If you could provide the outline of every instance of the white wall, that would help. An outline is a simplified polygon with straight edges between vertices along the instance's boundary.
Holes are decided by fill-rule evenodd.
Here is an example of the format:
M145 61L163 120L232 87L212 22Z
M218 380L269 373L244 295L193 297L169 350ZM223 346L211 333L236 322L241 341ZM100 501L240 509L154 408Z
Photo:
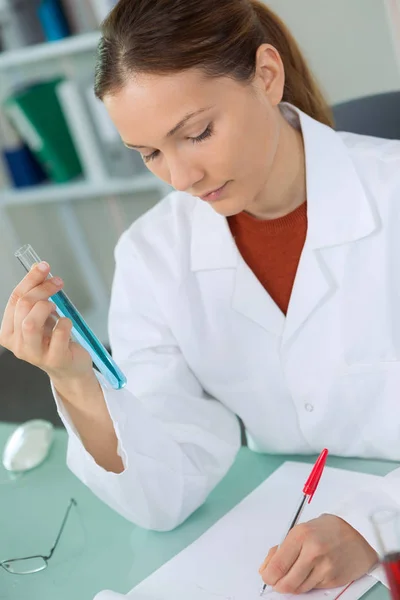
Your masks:
M400 89L400 74L396 61L396 56L385 6L385 0L266 0L266 4L278 14L287 24L298 41L329 101L335 103L362 96L396 89Z

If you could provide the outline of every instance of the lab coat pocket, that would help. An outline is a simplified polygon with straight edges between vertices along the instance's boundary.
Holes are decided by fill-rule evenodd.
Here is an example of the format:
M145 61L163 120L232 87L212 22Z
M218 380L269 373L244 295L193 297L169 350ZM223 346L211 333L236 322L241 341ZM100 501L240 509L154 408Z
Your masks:
M346 365L345 370L343 374L346 376L352 377L358 374L362 375L375 374L380 377L386 373L392 372L400 374L400 360L386 360L388 361L370 362L372 363L362 362L356 362Z
M400 391L400 361L381 361L372 363L354 363L345 367L337 381L338 401L342 407L342 413L346 414L347 428L347 433L351 442L347 449L350 455L393 460L400 460L400 421L398 417L399 413Z
M400 313L398 299L400 295L399 265L393 262L395 257L399 256L400 246L400 236L396 235L396 248L391 247L389 243L383 245L378 236L371 236L359 243L351 245L346 260L346 266L342 284L341 332L344 361L349 365L360 364L360 369L382 370L399 368L395 365L400 363Z

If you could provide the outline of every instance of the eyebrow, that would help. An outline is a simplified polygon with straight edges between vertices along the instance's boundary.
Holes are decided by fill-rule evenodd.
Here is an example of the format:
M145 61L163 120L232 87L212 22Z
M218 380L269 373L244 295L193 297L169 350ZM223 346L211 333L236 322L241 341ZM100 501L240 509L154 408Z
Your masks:
M214 106L209 106L204 108L203 108L193 112L186 114L184 118L180 121L167 133L165 137L167 138L171 137L181 129L182 129L187 122L194 117L206 111L210 110ZM150 146L144 146L131 144L126 142L123 142L126 147L133 149L138 149L147 148Z

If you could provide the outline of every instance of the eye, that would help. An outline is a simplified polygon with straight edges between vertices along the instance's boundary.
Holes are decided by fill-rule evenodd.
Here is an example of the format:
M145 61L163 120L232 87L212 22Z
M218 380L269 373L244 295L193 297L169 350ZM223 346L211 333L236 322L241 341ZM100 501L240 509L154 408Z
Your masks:
M153 160L158 156L159 152L158 150L157 150L152 153L148 155L142 155L143 160L146 164L147 163Z
M213 133L213 125L211 122L202 133L198 136L193 138L189 138L192 142L193 143L199 143L210 137ZM148 155L142 155L143 160L146 164L147 163L155 159L159 155L159 151L157 150Z
M188 138L194 143L198 143L210 137L213 133L213 126L211 122L204 131L197 137L193 138Z

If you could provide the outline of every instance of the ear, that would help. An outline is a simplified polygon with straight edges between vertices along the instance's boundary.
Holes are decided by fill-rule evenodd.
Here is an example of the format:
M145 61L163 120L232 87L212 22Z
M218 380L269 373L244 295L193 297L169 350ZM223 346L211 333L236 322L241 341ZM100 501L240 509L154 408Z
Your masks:
M284 66L280 54L274 47L269 44L262 44L258 49L256 55L256 60L255 81L259 89L266 95L273 106L277 105L282 101L285 82L285 75Z

